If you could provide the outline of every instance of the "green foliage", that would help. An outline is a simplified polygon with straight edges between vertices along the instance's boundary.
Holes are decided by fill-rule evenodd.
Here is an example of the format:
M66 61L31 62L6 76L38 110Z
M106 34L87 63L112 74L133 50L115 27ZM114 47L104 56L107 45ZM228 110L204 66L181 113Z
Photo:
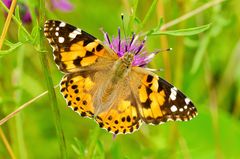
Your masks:
M50 92L50 99L45 96L33 102L16 116L4 123L1 127L8 140L16 158L93 158L97 159L110 158L118 159L151 158L232 158L239 158L240 136L239 118L240 114L240 67L239 63L240 51L240 16L238 12L240 6L237 0L227 1L213 6L173 26L163 29L168 23L185 14L191 13L195 9L209 2L201 0L197 1L190 0L186 1L144 1L134 0L118 1L104 0L100 2L96 0L83 2L76 0L71 1L74 5L74 9L68 13L60 10L52 10L48 3L38 14L39 6L39 1L35 0L27 2L33 21L29 24L23 23L21 19L21 5L17 6L0 54L0 120L20 106L46 90ZM103 40L103 36L98 28L103 28L111 35L117 32L117 27L121 25L120 13L124 13L124 21L127 35L136 32L143 36L149 36L146 50L173 48L172 53L159 53L152 62L151 67L165 69L158 74L164 78L163 74L170 74L166 78L189 96L194 102L199 112L199 116L188 122L171 122L156 126L143 125L140 130L132 134L122 135L115 137L103 130L92 120L83 118L66 107L66 104L57 87L55 95L53 86L58 84L61 79L62 75L57 69L52 57L52 52L42 33L43 19L55 19L62 20L75 25ZM7 150L0 137L0 158L10 158ZM2 10L0 22L1 32L5 22L4 14ZM0 5L4 11L8 12L7 8L3 6L1 0ZM64 138L66 142L66 151L65 147ZM56 106L51 109L51 105Z
M146 34L149 35L164 35L179 36L190 36L199 34L207 30L208 28L209 30L210 25L208 24L209 25L205 25L197 27L185 29L174 30L170 31L172 30L168 31L159 31L159 29L155 29L157 30L154 29L151 33Z

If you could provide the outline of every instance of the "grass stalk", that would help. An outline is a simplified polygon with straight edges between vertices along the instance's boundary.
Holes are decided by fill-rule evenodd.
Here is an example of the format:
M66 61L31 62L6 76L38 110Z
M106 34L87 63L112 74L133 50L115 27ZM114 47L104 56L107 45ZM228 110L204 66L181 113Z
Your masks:
M12 159L16 159L16 158L10 145L1 127L0 128L0 137L2 140L11 158Z
M38 49L40 54L40 58L44 74L46 81L49 94L49 101L51 101L52 111L53 111L56 129L59 142L61 158L64 159L68 158L67 157L66 144L62 127L60 113L58 106L57 100L54 88L53 82L51 77L50 70L46 53L45 49L46 50L44 42L43 28L45 20L45 0L40 0L39 17L40 17L39 24L40 28L39 47Z
M130 15L130 17L127 30L127 34L131 33L132 30L131 29L133 28L134 20L136 16L136 12L138 5L139 0L134 0L133 2L133 6L130 12L131 12Z
M4 25L0 40L0 51L3 45L4 40L8 31L9 26L11 21L12 16L16 6L17 0L13 0L11 4L10 9L8 13L7 18ZM2 0L1 2L3 3ZM4 3L3 5L5 6Z
M167 51L166 53L162 53L164 66L165 79L169 81L171 81L171 67L169 54ZM159 20L162 16L163 18L165 13L164 11L164 7L163 7L164 5L162 1L158 1L158 6L157 11L156 15L157 13L157 17ZM160 36L160 41L162 49L163 48L169 48L168 43L167 37L165 36Z
M88 150L86 154L86 158L88 159L92 159L94 157L94 153L96 146L97 141L100 133L100 129L97 125L94 130L93 128L93 131L91 137L90 135L88 146Z
M25 48L26 49L24 46L19 49L19 50L18 49L19 53L17 53L17 65L15 70L14 73L13 71L14 75L13 74L14 78L15 76L13 85L17 88L14 93L15 99L15 104L17 109L18 104L19 106L22 98L21 80L22 81L21 75L23 74L24 53ZM18 153L20 157L20 158L24 159L27 158L27 154L25 144L23 129L22 114L18 114L16 117L16 134L15 132L17 139Z
M177 44L175 52L175 56L174 60L175 66L174 73L175 71L174 84L179 88L181 88L182 83L183 71L184 49L184 37L176 37ZM179 7L180 13L181 15L186 9L186 3L185 3L181 1L177 1ZM181 28L185 28L185 23L183 22L179 24L180 29Z
M2 49L3 43L8 31L9 27L12 17L14 11L16 6L17 0L13 0L11 4L10 9L8 13L7 18L4 24L3 30L0 38L0 50ZM9 154L12 159L15 159L15 156L11 147L7 139L4 134L4 133L1 128L0 126L0 135L3 141L4 145L5 145L7 150Z
M151 15L156 7L158 0L154 0L151 5L149 9L142 22L142 25L140 26L144 27L148 21Z
M46 91L44 92L32 99L20 106L14 111L12 112L4 118L0 120L0 126L4 124L6 122L12 118L18 114L16 113L18 113L22 110L24 109L31 104L42 97L48 93L48 91Z
M205 68L204 66L205 72L206 75L205 75L210 98L209 102L211 114L212 116L212 122L213 130L215 141L216 158L222 159L223 158L221 148L220 138L219 125L219 118L218 109L217 94L216 89L213 78L212 70L209 59L208 55L206 53L205 57L204 62L205 60Z
M12 12L11 18L15 21L13 22L16 22L19 27L25 32L28 37L29 40L33 40L32 36L31 36L24 26L23 26L21 21L14 16ZM7 13L10 13L10 11L5 5L2 0L1 2L0 0L0 4ZM2 47L1 45L0 49L1 51L1 47Z
M180 17L173 20L163 25L161 25L163 26L159 29L163 31L170 27L171 27L177 24L194 16L195 15L200 13L207 9L216 5L225 1L227 0L214 0L216 1L211 1L201 6L190 12L185 14L182 16L180 16Z

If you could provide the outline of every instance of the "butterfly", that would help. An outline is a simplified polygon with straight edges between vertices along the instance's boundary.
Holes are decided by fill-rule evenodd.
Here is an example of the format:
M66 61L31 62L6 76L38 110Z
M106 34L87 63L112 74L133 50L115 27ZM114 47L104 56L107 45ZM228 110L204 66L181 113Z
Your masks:
M123 47L119 45L112 46L108 37L109 46L95 37L80 29L64 22L55 20L47 20L44 26L44 34L53 50L54 60L58 67L64 74L60 84L60 90L66 101L68 106L83 117L87 117L96 120L100 127L114 134L122 134L131 133L139 129L142 123L157 125L170 121L188 121L197 115L197 110L189 98L188 98L180 91L175 87L154 73L150 71L143 66L147 60L142 57L143 53L141 45L137 48L132 47L134 38ZM124 43L119 39L115 43Z

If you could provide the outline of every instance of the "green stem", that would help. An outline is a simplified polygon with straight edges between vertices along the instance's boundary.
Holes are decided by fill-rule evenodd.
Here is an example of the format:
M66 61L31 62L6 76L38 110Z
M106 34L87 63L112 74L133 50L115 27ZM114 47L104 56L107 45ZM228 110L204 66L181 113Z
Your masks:
M151 5L146 15L143 20L142 25L142 26L146 26L145 25L148 21L150 16L153 12L154 8L156 8L156 3L157 5L158 0L154 0Z
M138 5L138 0L134 0L133 9L130 15L130 17L127 30L127 34L131 33L132 30L131 30L133 27L133 23L136 16L136 12Z
M44 41L43 28L45 20L45 2L44 0L40 0L40 4L39 15L40 19L39 21L40 29L39 46L38 51L39 49L41 62L43 68L44 74L46 81L48 89L49 95L49 101L51 101L52 108L54 116L55 124L59 142L61 157L61 158L66 159L67 157L66 144L62 127L61 123L60 112L58 108L58 105L53 83L51 76L46 53L44 45Z
M27 49L23 46L18 50L19 52L17 55L17 65L16 69L14 73L15 73L15 80L16 88L17 88L15 92L15 96L16 106L19 106L21 102L22 96L21 82L22 80L21 76L23 71L24 55L24 50ZM25 159L23 158L27 158L27 155L25 143L23 129L22 114L18 114L17 116L16 114L16 133L15 133L17 137L18 143L18 151L20 158Z
M96 127L93 131L92 135L90 137L88 145L88 150L86 156L87 159L91 159L95 156L92 155L94 155L94 151L96 147L96 143L97 143L100 132L101 129L97 126Z

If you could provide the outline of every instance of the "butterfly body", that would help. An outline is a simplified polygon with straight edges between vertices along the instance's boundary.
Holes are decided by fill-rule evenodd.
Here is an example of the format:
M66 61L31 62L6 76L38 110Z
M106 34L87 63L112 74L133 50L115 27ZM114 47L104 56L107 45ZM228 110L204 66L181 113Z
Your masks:
M181 92L178 89L167 82L154 73L140 66L145 65L151 55L145 59L141 57L147 53L142 51L142 45L134 49L134 39L129 43L118 40L116 45L110 43L109 39L107 39L109 46L82 30L61 21L50 20L45 23L44 30L45 35L53 48L55 61L61 71L65 73L61 83L61 92L66 100L67 105L82 116L95 119L99 126L115 134L125 133L130 133L138 129L143 122L156 125L172 120L187 121L191 119L197 115L197 111L192 102ZM124 47L120 46L124 43Z

